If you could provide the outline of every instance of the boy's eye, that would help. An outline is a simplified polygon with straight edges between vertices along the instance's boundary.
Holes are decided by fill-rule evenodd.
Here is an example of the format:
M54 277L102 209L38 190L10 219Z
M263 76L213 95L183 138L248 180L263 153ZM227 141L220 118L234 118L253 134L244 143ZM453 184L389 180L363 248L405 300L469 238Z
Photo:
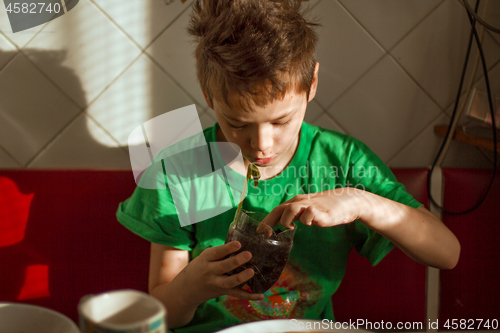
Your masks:
M274 125L280 126L284 126L290 123L292 119L289 119L287 122L283 123L275 123Z
M231 127L235 129L241 129L245 127L247 125L237 126L232 124L228 122L228 123L230 126Z
M228 122L228 123L231 128L237 129L241 129L247 126L248 125L244 125L238 126L234 125ZM272 125L280 126L284 126L290 123L292 119L289 119L287 122L283 123L275 123Z

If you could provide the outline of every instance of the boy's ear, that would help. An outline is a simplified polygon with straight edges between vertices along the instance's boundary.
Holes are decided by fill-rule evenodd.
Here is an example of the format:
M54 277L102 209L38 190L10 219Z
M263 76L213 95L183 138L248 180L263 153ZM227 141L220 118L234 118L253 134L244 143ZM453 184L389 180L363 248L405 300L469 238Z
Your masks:
M203 94L207 104L212 110L213 108L213 106L210 99L205 91L202 89Z
M308 102L310 102L315 97L317 89L318 83L318 78L319 64L320 63L316 62L315 67L314 74L310 89Z

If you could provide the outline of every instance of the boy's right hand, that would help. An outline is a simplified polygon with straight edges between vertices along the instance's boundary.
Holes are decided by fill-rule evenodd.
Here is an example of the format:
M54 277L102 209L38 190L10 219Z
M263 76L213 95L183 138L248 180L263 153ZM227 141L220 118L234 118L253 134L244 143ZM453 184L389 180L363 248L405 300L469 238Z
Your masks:
M194 259L180 272L176 278L180 279L184 288L187 288L183 292L186 296L186 301L196 306L210 299L225 295L229 295L237 298L249 300L262 300L265 295L252 293L236 287L249 279L256 273L250 268L229 276L226 274L250 260L252 256L249 251L244 251L231 257L226 257L236 252L241 248L241 244L237 240L229 243L215 247L205 249L199 256Z

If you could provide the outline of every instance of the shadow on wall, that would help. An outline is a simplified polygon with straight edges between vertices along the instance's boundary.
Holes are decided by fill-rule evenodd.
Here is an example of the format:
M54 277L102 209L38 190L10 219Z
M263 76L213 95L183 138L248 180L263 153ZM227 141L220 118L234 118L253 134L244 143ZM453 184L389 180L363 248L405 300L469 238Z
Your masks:
M130 168L127 149L118 145L100 125L85 112L87 100L79 78L72 69L64 66L67 51L48 51L33 49L26 49L21 52L0 52L0 59L12 59L1 71L0 90L0 145L22 166L32 168L96 168L112 165L117 167ZM51 78L58 82L64 82L64 91L71 91L71 98L51 82ZM110 145L103 145L96 141L96 135L103 141L107 141Z
M22 52L0 52L0 61L8 64L0 69L0 149L4 149L22 166L32 168L76 168L99 167L111 158L115 164L118 160L124 168L131 168L126 148L104 146L96 141L89 129L88 122L94 124L97 132L105 133L92 119L88 120L85 109L79 106L88 104L79 78L72 69L64 66L66 51L47 51L32 49L27 49ZM51 281L58 275L57 266L52 265L53 256L66 257L65 251L71 249L71 244L60 244L60 254L50 252L46 242L50 242L49 238L41 236L54 224L59 224L63 219L57 217L61 210L73 211L81 205L88 205L91 197L99 197L102 193L82 197L82 189L73 188L69 182L66 190L59 188L56 183L46 183L46 192L61 192L62 196L74 201L75 207L58 207L58 202L48 202L45 206L46 212L44 223L28 223L28 219L32 220L41 209L29 209L33 202L36 208L40 199L30 190L22 192L10 178L0 176L0 228L0 263L9 262L7 276L3 276L0 291L3 300L16 301L29 301L34 304L44 305L53 291L57 289ZM53 84L46 73L60 81L65 82L65 89L72 91L73 98L69 97ZM61 234L67 233L74 229L70 218L64 227L58 229ZM115 203L109 215L114 218ZM134 176L130 173L131 183ZM25 234L27 224L29 232ZM44 72L37 68L43 68Z

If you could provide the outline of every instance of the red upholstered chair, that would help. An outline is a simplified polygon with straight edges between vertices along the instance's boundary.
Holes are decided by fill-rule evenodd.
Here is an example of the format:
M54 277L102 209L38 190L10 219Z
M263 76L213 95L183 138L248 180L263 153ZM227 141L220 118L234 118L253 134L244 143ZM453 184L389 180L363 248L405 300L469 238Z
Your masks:
M426 297L425 293L426 267L413 261L396 247L375 267L371 267L367 259L360 256L354 249L349 256L345 277L337 292L333 295L332 299L336 320L340 322L354 321L361 319L375 323L391 321L394 326L398 322L425 322ZM428 169L393 169L395 176L405 187L408 192L417 200L428 207L427 182Z
M464 319L467 328L472 324L472 329L500 329L500 172L497 171L496 177L492 187L486 199L476 210L464 215L455 215L443 214L443 220L450 229L455 233L461 244L461 255L457 266L452 270L441 272L440 279L441 292L440 299L439 319L440 329L446 329L442 326L449 320L456 319ZM484 169L443 169L444 183L444 208L451 211L462 211L473 206L483 195L491 178L491 171ZM483 319L482 326L478 327L480 321L475 319ZM484 326L489 319L489 328Z
M146 291L149 260L149 243L124 228L116 221L115 214L118 203L129 197L135 187L131 171L71 171L1 170L0 178L0 301L16 301L48 307L65 314L74 320L77 320L77 304L81 296L112 289L131 288ZM425 318L425 268L412 261L395 249L376 268L370 268L367 260L351 253L345 280L333 300L337 318L341 321L362 318L370 320L421 321ZM397 177L418 200L427 205L426 188L427 169L419 170L394 170Z
M132 173L128 171L4 171L0 172L0 286L0 301L18 301L51 308L77 320L77 304L81 296L112 289L131 288L147 291L149 243L126 229L116 221L115 214L118 203L129 197L135 187ZM22 226L26 224L24 233Z

